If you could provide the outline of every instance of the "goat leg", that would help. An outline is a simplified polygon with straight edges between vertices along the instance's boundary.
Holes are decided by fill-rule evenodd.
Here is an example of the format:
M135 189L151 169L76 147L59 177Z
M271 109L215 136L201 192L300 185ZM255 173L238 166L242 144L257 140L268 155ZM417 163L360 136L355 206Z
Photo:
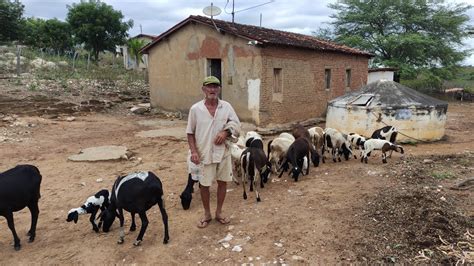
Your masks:
M124 242L125 233L124 230L124 222L123 209L119 208L121 209L118 209L118 216L120 223L120 228L119 239L117 243L119 244L123 244Z
M135 215L134 211L133 213L132 211L131 216L132 221L129 231L133 231L132 232L136 230Z
M245 186L245 182L244 181L247 176L247 174L245 173L243 173L242 178L243 194L243 199L246 200L247 198L246 190Z
M138 246L142 242L144 234L148 226L149 221L148 220L146 214L146 212L140 212L139 215L142 223L139 234L135 242L134 241L134 246Z
M21 249L20 239L19 238L17 234L15 229L14 222L13 213L11 212L9 212L4 215L7 220L8 226L11 231L13 235L14 241L14 249L17 251Z
M256 168L255 170L255 179L253 181L255 186L255 190L257 202L260 202L261 201L260 196L258 189L257 183L259 178L261 182L262 179L260 175L260 173ZM263 184L262 182L262 186L263 188Z
M36 233L37 219L38 221L39 212L38 203L37 201L27 207L29 208L31 215L31 220L32 218L30 230L28 231L29 241L30 243L34 241Z
M168 216L165 209L163 200L161 197L159 200L158 198L158 203L160 210L164 227L164 238L163 243L166 244L167 244L169 240L168 223Z
M99 228L95 223L96 215L98 211L98 208L95 208L92 212L89 220L90 220L91 223L94 231L97 233L99 232Z

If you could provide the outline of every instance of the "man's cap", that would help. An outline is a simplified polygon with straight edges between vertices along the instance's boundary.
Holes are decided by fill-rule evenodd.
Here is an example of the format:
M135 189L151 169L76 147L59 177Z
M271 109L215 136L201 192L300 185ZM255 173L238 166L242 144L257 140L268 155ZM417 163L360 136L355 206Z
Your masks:
M205 86L211 84L215 84L220 85L220 83L219 79L214 76L210 76L206 77L203 81L203 86Z

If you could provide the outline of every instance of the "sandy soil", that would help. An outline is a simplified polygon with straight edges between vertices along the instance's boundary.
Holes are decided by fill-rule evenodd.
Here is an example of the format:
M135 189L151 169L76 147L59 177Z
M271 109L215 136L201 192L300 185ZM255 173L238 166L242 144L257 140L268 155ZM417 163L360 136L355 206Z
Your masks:
M414 262L428 259L417 257L421 250L431 262L455 261L461 257L458 253L442 253L439 248L443 243L438 237L453 244L463 241L473 241L465 232L474 233L474 214L473 189L461 190L448 189L460 181L473 176L474 138L474 104L450 103L446 133L446 140L435 143L405 146L407 156L403 159L395 152L388 164L381 164L381 157L371 157L368 164L361 164L357 159L339 163L330 162L309 170L310 174L295 182L290 178L272 179L261 193L262 202L257 203L252 193L247 201L242 199L242 188L230 183L224 209L226 215L232 218L230 225L222 225L213 220L205 230L195 227L202 214L199 193L195 193L191 208L186 211L181 208L179 196L187 180L185 159L187 144L184 139L169 137L145 138L134 136L140 131L164 128L184 127L184 121L165 119L155 116L143 116L98 112L76 113L74 121L65 121L66 114L52 119L33 112L25 113L4 105L0 110L4 117L20 112L17 118L0 123L0 131L6 139L0 142L0 172L23 163L38 165L43 177L40 204L40 214L35 243L27 243L26 233L30 222L28 209L15 213L16 228L22 240L22 251L15 252L11 246L12 237L4 219L0 219L0 255L2 264L49 264L53 263L84 264L205 263L297 263L380 262ZM68 210L80 206L86 198L103 188L111 188L116 176L137 170L149 170L155 172L163 182L170 227L170 244L163 245L163 227L158 207L154 207L147 213L150 223L141 247L132 246L138 232L127 232L124 245L118 245L118 221L109 233L94 233L86 216L82 216L77 224L65 222ZM102 145L125 145L135 155L129 160L88 163L67 161L67 157L84 148ZM220 242L229 232L233 237L227 249ZM215 208L215 185L212 190L211 208ZM23 110L33 111L35 105L25 105ZM241 246L242 252L230 251L237 245ZM126 229L130 224L130 217L126 215ZM440 221L445 225L442 229L436 221Z

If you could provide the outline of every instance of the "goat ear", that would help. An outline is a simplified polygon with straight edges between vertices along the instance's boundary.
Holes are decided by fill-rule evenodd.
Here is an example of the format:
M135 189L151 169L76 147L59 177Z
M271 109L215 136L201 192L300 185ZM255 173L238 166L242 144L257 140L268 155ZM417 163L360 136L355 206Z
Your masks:
M78 220L78 216L79 216L77 212L76 212L73 217L74 223L77 224Z

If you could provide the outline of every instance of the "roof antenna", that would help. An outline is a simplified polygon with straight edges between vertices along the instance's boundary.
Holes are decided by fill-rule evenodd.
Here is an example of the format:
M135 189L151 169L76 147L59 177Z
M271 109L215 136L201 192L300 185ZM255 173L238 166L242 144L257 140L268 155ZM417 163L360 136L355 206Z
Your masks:
M206 7L203 9L203 13L208 16L210 16L211 20L215 27L218 32L219 32L219 30L215 23L213 19L213 16L217 16L221 13L221 9L219 7L215 6L214 7L212 2L211 1L211 5Z

